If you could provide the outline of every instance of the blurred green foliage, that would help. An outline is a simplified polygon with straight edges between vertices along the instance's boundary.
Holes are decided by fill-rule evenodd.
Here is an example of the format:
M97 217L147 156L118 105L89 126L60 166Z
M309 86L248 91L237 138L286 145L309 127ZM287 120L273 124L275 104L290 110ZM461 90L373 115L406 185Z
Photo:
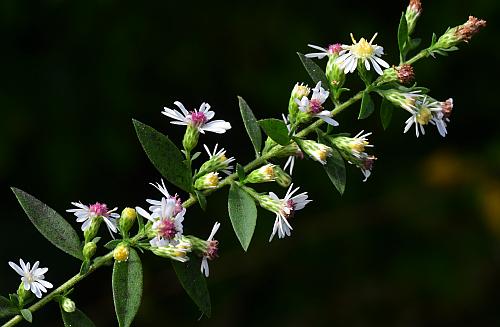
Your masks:
M253 152L239 117L237 95L243 96L259 118L281 116L287 105L290 90L297 81L310 82L294 52L308 52L307 43L322 45L349 41L350 31L358 38L380 32L376 42L385 48L387 62L398 61L396 31L399 18L407 3L330 1L310 3L301 1L251 2L75 1L49 0L37 2L6 0L0 2L1 63L0 112L0 193L3 207L0 261L0 294L14 291L19 281L6 262L21 257L51 267L46 278L56 285L78 271L78 263L51 246L30 224L7 186L19 186L63 213L71 201L103 201L114 207L145 205L144 198L158 195L147 183L160 178L143 153L132 126L132 116L155 127L180 143L183 130L160 115L161 108L179 100L192 108L207 100L214 108L217 117L231 121L233 129L223 136L209 135L202 141L212 144L217 141L242 163L251 159ZM222 221L220 258L211 264L210 286L213 300L213 318L201 320L202 325L238 325L443 326L500 325L497 307L500 303L500 140L497 98L499 1L481 0L459 4L453 0L423 1L424 12L415 32L427 43L433 34L466 21L469 13L487 20L489 26L459 52L415 65L418 84L429 87L436 99L454 98L455 108L447 139L443 139L432 129L422 138L402 134L405 113L397 111L389 129L384 133L376 115L358 122L356 109L339 115L341 132L372 131L377 160L372 177L364 184L359 170L349 166L347 190L342 198L312 161L301 162L295 172L296 184L309 191L314 203L294 217L292 237L267 244L274 216L260 212L255 237L245 255L231 229L226 209L227 190L210 197L206 214L197 208L188 210L185 232L207 237L214 220ZM135 325L197 325L198 312L180 287L168 261L148 255L145 260L145 296ZM111 293L111 269L102 269L79 286L72 298L99 326L115 325ZM34 315L34 326L62 326L56 304Z

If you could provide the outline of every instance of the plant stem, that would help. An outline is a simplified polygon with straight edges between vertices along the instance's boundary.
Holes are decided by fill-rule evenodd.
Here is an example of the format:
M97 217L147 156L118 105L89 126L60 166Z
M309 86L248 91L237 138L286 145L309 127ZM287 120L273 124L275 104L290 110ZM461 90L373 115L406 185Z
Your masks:
M410 59L405 62L405 64L411 65L419 60L424 58L428 56L429 54L429 53L428 49L425 49L421 51L416 55Z
M90 267L88 272L82 275L78 274L74 276L56 289L28 308L32 312L37 311L53 300L57 296L63 294L100 267L110 263L113 259L113 251L110 252L104 256L95 259L94 264ZM284 146L276 145L270 151L247 164L244 168L245 173L265 163L283 150ZM333 117L357 101L361 100L364 90L357 93L354 97L339 105L331 112ZM233 173L221 181L216 188L203 191L203 195L208 195L223 187L228 185L237 178L237 173ZM323 124L325 122L319 119L315 122L304 129L295 136L299 137L303 137L307 135ZM16 315L1 327L9 327L14 326L23 320L22 315ZM190 193L190 198L183 203L183 207L188 208L197 202L196 197ZM144 235L140 233L130 240L132 243L141 239ZM186 157L187 161L190 162L190 153Z

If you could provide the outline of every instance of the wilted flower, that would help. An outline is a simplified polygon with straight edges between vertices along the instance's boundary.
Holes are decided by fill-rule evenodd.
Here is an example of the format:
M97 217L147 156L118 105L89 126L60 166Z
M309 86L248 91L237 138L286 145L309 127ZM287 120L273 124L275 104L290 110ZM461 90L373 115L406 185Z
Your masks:
M45 276L44 275L48 270L48 268L39 268L39 261L35 262L32 268L29 262L25 264L23 260L19 259L20 266L12 262L8 263L10 267L16 271L21 277L21 280L26 291L29 290L38 298L42 298L42 292L47 293L47 288L51 288L54 286L52 284L44 280Z
M298 187L292 191L293 184L291 184L284 198L280 199L275 193L271 192L267 195L261 195L258 200L261 207L275 213L276 217L272 233L269 240L270 242L276 233L277 232L279 238L283 238L286 236L290 236L292 228L288 220L294 216L295 211L303 209L311 200L308 200L307 192L299 193L301 194L293 195L300 189Z
M213 227L210 235L206 242L206 247L204 252L203 255L201 266L201 272L207 277L209 277L209 269L208 260L213 260L218 257L218 246L219 242L218 241L214 239L214 237L220 226L220 222L216 222Z
M357 68L358 62L364 64L366 69L370 71L370 63L378 74L382 76L383 72L380 66L385 68L389 68L389 64L379 57L384 54L383 52L383 47L372 44L378 33L375 33L369 43L363 38L361 38L358 43L354 38L353 34L351 32L352 45L342 45L343 50L340 53L336 61L343 70L345 74L352 72Z

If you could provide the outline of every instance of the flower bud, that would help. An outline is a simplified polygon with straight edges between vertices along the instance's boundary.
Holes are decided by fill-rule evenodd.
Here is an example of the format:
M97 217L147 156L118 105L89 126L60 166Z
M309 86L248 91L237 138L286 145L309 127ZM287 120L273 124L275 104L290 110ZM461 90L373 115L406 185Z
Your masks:
M291 176L284 171L280 166L275 166L274 168L275 180L279 185L283 187L287 187L291 184L292 180Z
M192 246L189 238L183 237L178 240L178 242L175 246L170 244L165 246L157 247L151 247L151 251L155 254L161 257L167 258L182 262L185 262L189 260L189 258L186 254L192 251Z
M102 217L98 216L96 216L92 218L91 217L92 221L90 225L84 232L85 243L90 242L94 239L98 232L101 224L102 222Z
M123 209L119 221L119 226L122 233L126 234L131 229L134 224L137 217L137 214L135 209L127 207L127 208Z
M343 86L345 82L346 78L343 68L342 70L339 65L336 61L339 56L339 52L343 50L341 44L334 44L329 46L328 51L329 55L325 73L327 78L329 82L329 87L331 91L336 99L338 98L338 92Z
M199 132L198 128L192 125L188 125L184 135L183 142L183 146L186 151L189 152L195 148L198 142L199 136Z
M263 156L265 154L275 146L278 144L268 136L265 142L264 147L262 151Z
M113 252L113 256L116 261L120 262L124 262L128 260L129 256L129 249L127 244L123 243L122 243L115 247L115 248Z
M245 183L258 183L271 182L275 180L275 165L271 164L267 164L259 168L252 171L245 179Z
M194 185L197 190L201 190L210 189L217 187L219 183L219 177L217 172L212 172L202 176L197 179L196 180Z
M295 117L299 111L297 101L295 100L301 100L304 96L306 97L310 94L310 89L307 85L296 83L291 93L288 106L289 116L292 121L294 121Z
M326 162L327 158L331 156L333 150L329 147L323 144L310 140L301 140L297 139L296 141L301 149L307 154L314 160L319 162L324 165Z
M405 17L407 24L408 35L412 34L415 28L418 19L421 14L422 10L421 0L410 0L410 2L406 10Z
M64 296L61 302L61 306L64 311L68 313L71 313L75 311L76 307L75 302L70 299Z
M271 198L269 195L265 195L259 194L260 195L256 198L259 204L262 208L271 212L276 213L280 212L281 209L283 205L282 202L276 199Z
M448 29L437 41L431 48L431 51L437 51L441 50L443 51L450 50L462 41L468 43L474 35L478 33L480 30L486 26L486 21L476 18L470 15L467 22L461 25Z
M97 249L97 246L95 242L91 241L92 242L87 242L84 246L82 251L83 255L86 260L90 260L95 254Z

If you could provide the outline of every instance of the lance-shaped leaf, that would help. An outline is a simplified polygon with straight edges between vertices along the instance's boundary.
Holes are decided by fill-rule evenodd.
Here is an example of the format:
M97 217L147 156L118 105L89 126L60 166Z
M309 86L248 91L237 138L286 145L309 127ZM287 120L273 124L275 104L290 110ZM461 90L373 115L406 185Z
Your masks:
M327 163L323 166L328 176L335 187L339 192L342 196L345 190L346 180L346 170L344 161L340 153L336 149L332 148L332 156L327 159Z
M77 233L65 219L54 210L31 195L19 189L13 187L12 189L20 204L26 213L29 219L42 235L54 245L65 252L79 259L83 260L81 249L80 240Z
M322 87L328 89L329 87L329 83L327 79L324 71L312 60L304 55L300 53L297 53L304 67L314 82L317 83L321 81Z
M16 315L19 313L19 309L8 299L2 296L0 296L0 318L3 318Z
M242 97L238 97L239 103L240 111L244 124L246 130L249 136L255 150L257 158L260 154L262 144L262 134L256 119L252 111L246 102Z
M61 308L61 314L63 322L65 327L95 327L95 325L83 312L78 309L75 309L75 311L70 313L66 312Z
M233 182L230 188L228 198L228 211L232 225L237 237L246 252L253 236L256 224L257 216L257 209L253 198L246 192Z
M368 92L365 91L362 98L360 111L359 114L358 119L364 119L368 117L373 113L374 109L374 104L372 99Z
M399 26L398 29L398 42L399 50L403 60L405 59L406 51L405 49L408 38L408 28L405 13L402 13Z
M207 206L207 202L206 197L201 191L195 190L195 194L198 201L203 211L205 211Z
M190 260L184 263L178 262L172 262L176 274L182 286L204 315L211 317L211 304L210 297L206 281L201 272L201 263L200 259L193 256L191 256Z
M31 311L28 309L21 309L20 312L23 318L27 321L31 323L32 323L33 319L33 317Z
M121 262L115 261L113 270L112 281L113 294L115 309L118 321L120 327L127 327L131 325L136 314L140 306L143 288L143 273L141 261L137 253L133 248L129 248L129 257L127 261Z
M171 183L189 193L192 189L192 180L190 171L183 161L184 161L182 154L172 141L166 136L151 127L136 120L132 120L140 142L148 157L158 171Z
M381 105L380 112L380 116L382 125L385 131L389 125L391 121L394 108L394 107L391 103L391 102L384 98L383 99Z
M270 118L272 119L267 119L259 120L258 122L261 127L268 136L277 143L281 145L286 145L290 143L289 132L285 124L282 120Z

